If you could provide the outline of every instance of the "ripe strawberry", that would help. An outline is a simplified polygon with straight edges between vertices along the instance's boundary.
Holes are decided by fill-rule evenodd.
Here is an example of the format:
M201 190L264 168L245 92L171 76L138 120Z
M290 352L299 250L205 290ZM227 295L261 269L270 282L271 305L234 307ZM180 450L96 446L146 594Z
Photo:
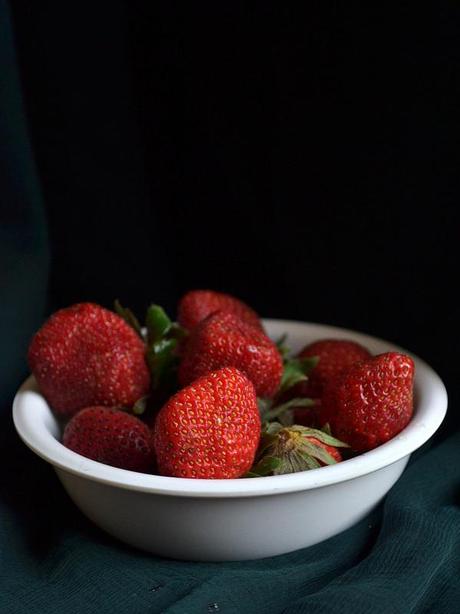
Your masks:
M231 367L215 371L198 379L194 383L175 394L163 407L157 416L154 429L154 445L160 474L179 477L214 479L237 478L244 474L252 464L259 441L260 433L260 419L254 387L244 374Z
M362 452L373 449L392 438L404 428L410 420L413 412L413 393L414 363L410 357L396 352L388 352L357 363L344 370L328 383L324 392L320 412L320 418L323 424L328 422L334 434L348 443L355 452Z
M217 311L223 311L231 313L237 316L242 320L262 330L262 324L256 312L242 301L230 295L210 290L193 290L188 292L181 298L178 308L178 322L185 328L189 330L193 329L197 324L211 314Z
M295 407L293 410L293 420L295 424L301 425L309 427L321 426L318 420L318 414L320 410L321 399L313 399L313 404L309 407ZM301 391L295 394L300 398L309 398L304 396Z
M321 398L323 393L324 388L328 381L335 377L340 371L356 362L369 358L371 355L367 349L361 345L353 341L334 339L324 339L308 345L299 353L299 358L318 357L318 363L311 373L307 382L302 382L298 385L302 387L301 396L305 396L311 398Z
M42 392L56 413L70 416L81 408L94 405L117 406L130 406L148 393L150 382L149 372L145 360L145 344L129 325L117 315L95 304L82 303L57 311L34 336L29 347L28 358L29 364Z
M297 425L285 427L277 423L272 423L267 425L262 435L255 466L251 468L248 477L268 475L278 475L308 470L340 462L342 457L338 447L348 447L347 445L322 431Z
M298 358L305 358L318 357L318 362L311 372L307 381L296 384L282 399L307 397L315 400L315 406L295 409L294 414L295 423L308 426L317 424L317 416L324 388L328 381L332 379L343 369L358 361L369 358L371 355L367 349L356 342L336 339L324 339L309 344L298 354Z
M215 312L201 322L191 333L183 353L178 373L180 383L185 386L201 376L223 367L232 366L243 372L253 382L258 396L269 397L274 395L278 388L283 370L282 359L275 344L261 331L232 314L224 312Z
M154 453L151 438L151 430L141 421L132 415L114 408L108 408L101 406L93 406L81 410L68 422L63 435L63 444L75 452L93 460L124 469L135 471L146 472L152 467L154 460Z

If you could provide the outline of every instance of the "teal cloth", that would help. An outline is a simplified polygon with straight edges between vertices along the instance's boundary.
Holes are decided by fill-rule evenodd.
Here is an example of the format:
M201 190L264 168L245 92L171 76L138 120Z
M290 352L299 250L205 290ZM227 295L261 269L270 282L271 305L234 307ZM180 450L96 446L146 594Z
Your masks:
M424 612L457 613L460 595L460 489L459 436L452 437L413 462L386 499L384 505L355 527L319 545L287 555L253 562L215 563L186 563L150 556L119 544L86 521L65 495L52 470L19 444L10 431L6 437L11 452L9 466L18 468L10 473L3 471L0 511L1 577L0 609L2 613L103 613L200 613L213 612L242 614L294 612L317 613L395 613Z
M2 203L1 247L1 314L0 385L2 412L0 435L1 464L0 477L0 613L5 614L155 613L160 612L193 614L211 612L247 614L288 612L355 613L457 613L460 609L460 434L454 434L419 453L380 507L355 527L317 546L280 557L258 561L213 564L180 562L153 557L126 547L98 530L78 512L65 494L51 468L26 449L15 434L10 415L12 393L27 371L24 358L28 340L44 314L48 259L45 224L41 206L41 198L22 109L9 24L4 4L0 1L0 86L0 131L2 146L0 198Z

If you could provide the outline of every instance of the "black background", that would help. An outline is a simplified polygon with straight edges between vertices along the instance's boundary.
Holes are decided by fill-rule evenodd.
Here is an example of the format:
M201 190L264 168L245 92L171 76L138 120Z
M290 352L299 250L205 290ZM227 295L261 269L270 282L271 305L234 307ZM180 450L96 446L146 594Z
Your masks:
M263 315L323 322L354 328L393 340L426 358L446 380L453 406L458 395L457 304L453 290L458 282L458 165L459 7L442 3L426 8L353 7L331 3L256 3L38 2L12 2L16 39L31 135L46 206L53 259L50 286L51 309L86 299L109 305L116 296L142 313L150 301L160 302L173 312L179 296L190 287L209 287L230 292L246 300Z

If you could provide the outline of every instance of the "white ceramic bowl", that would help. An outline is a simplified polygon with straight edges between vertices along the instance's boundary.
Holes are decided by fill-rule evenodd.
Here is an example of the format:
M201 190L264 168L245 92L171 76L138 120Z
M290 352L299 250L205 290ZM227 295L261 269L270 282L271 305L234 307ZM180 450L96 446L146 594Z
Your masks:
M442 423L447 407L447 394L442 381L426 363L414 356L416 367L414 416L409 425L395 438L376 449L336 465L290 475L234 480L197 480L150 475L118 469L84 458L60 444L60 426L31 376L15 396L13 411L14 423L21 438L35 453L53 465L60 480L71 498L84 514L105 531L131 545L156 554L179 559L213 561L255 559L281 554L312 545L333 536L355 524L375 507L401 475L412 453L430 438ZM265 320L266 329L274 339L287 332L290 345L295 352L309 342L323 338L345 338L361 342L374 354L392 350L408 352L377 338L335 327L282 320Z

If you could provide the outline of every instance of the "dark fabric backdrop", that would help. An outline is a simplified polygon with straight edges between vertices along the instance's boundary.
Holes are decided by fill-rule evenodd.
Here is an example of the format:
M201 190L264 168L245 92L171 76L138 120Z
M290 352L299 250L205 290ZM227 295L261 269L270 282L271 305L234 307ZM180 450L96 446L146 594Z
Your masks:
M31 334L46 312L84 299L110 306L116 296L142 314L150 301L162 303L173 313L179 296L190 287L210 287L230 292L248 301L264 316L324 322L354 328L392 340L422 356L440 373L448 388L451 408L437 442L457 427L459 364L457 353L458 208L459 8L447 2L413 10L407 5L352 8L331 3L308 3L301 7L272 2L238 3L68 2L11 1L9 8L1 1L0 106L1 162L2 386L7 412L12 392L26 370L24 355ZM20 449L9 424L4 429L9 472L4 473L8 503L17 520L50 530L51 522L36 501L53 477L42 468L32 495L27 493L27 467L33 457ZM124 565L143 568L142 556L108 544L60 499L66 522L59 516L59 529L86 536L87 555L97 561L106 548L119 562L116 573L127 582ZM324 556L328 563L325 579L346 569L345 561L328 559L324 549L288 558L272 571L292 574ZM349 549L354 563L371 550L364 524L334 543ZM420 538L420 553L433 559L418 579L434 578L440 566L431 546ZM60 603L57 594L40 593L40 581L26 611L43 611L37 603ZM377 553L359 568L384 574L388 561ZM436 610L429 599L411 603L412 611L452 611L453 600ZM435 468L443 478L442 462L458 462L458 438ZM400 599L392 611L404 612L405 592L388 583L388 594L399 593ZM237 569L254 583L264 565ZM163 572L186 578L187 567L162 565ZM238 586L235 568L227 565L227 586ZM288 603L288 584L281 587L279 611ZM417 527L421 535L435 530L429 525ZM20 549L19 532L9 546ZM253 611L271 611L266 603ZM455 479L445 487L454 494ZM23 470L25 482L15 485ZM415 558L408 545L407 561ZM344 594L332 593L339 604ZM296 587L306 588L300 575ZM445 521L455 536L459 530Z

